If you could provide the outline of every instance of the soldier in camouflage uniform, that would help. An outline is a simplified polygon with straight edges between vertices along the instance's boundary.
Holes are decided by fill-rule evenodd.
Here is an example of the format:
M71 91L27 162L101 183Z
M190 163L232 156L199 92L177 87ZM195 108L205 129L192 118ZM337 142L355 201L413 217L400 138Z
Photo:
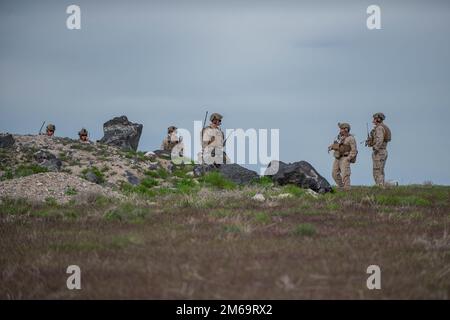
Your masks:
M177 155L178 156L182 156L184 147L183 149L182 137L178 137L177 132L177 127L173 126L169 126L171 127L168 127L167 135L163 140L161 147L161 150L170 151L171 153L174 149Z
M389 128L384 124L385 116L383 113L375 113L373 116L373 121L374 127L371 132L366 142L366 146L372 147L373 151L372 153L373 167L373 175L376 185L383 187L385 186L385 174L384 170L386 161L388 156L387 148L387 144L391 141L391 132Z
M79 131L78 136L79 134L79 141L85 143L90 143L88 136L88 131L84 128L83 128Z
M213 113L210 117L211 124L203 129L202 128L201 137L202 152L201 157L201 163L221 165L219 164L230 163L230 159L226 155L224 151L224 134L220 127L222 120L223 116L217 113Z
M55 128L56 130L55 125L51 124L48 124L46 128L46 135L51 137L54 136Z
M337 123L340 130L339 134L333 144L328 147L328 151L333 150L335 159L333 163L332 172L332 176L336 183L339 188L346 190L350 190L350 176L351 174L350 163L355 163L357 154L358 153L356 141L353 135L350 134L350 125L347 123Z

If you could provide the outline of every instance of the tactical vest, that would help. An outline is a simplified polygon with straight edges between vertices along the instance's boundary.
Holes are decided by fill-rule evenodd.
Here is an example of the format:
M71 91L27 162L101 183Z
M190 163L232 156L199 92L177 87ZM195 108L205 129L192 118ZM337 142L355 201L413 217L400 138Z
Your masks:
M381 125L384 129L384 137L383 142L387 142L386 143L391 141L391 131L384 123L380 123L380 127ZM371 147L375 145L375 129L376 128L372 129L370 133L370 137L367 144L370 148Z
M390 142L391 140L391 131L388 126L383 123L379 124L385 129L384 132L384 142Z
M171 138L170 133L167 137L167 141L165 141L164 146L164 150L169 151L173 151L171 150L175 147L174 146L178 144L178 141L171 141Z

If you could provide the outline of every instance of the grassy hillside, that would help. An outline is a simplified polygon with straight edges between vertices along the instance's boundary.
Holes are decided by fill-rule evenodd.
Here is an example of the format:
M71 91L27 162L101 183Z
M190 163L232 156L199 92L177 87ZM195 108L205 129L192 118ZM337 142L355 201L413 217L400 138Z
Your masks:
M19 200L3 199L0 204L0 254L1 283L0 298L203 298L221 299L260 298L292 299L315 298L366 298L370 299L393 298L427 298L448 299L450 295L450 187L426 186L398 187L384 190L364 187L354 189L348 193L336 193L315 197L296 187L272 188L264 183L240 189L212 175L198 184L181 175L175 189L148 191L155 187L151 176L139 186L124 190L129 200L122 201L91 195L80 201L59 204L50 199L45 203L35 203ZM66 267L74 264L80 266L82 274L82 291L71 291L66 288ZM368 290L366 268L373 264L381 266L382 290ZM257 201L251 197L257 193L263 193L267 200Z

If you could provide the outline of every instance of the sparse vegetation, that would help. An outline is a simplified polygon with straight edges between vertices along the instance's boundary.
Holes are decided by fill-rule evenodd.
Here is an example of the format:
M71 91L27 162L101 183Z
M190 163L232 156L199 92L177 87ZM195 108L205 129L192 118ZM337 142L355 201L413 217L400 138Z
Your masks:
M23 177L38 173L48 172L48 169L44 167L34 164L22 164L13 169L7 169L3 175L0 179L4 180Z
M221 173L212 171L208 173L202 177L201 176L200 181L204 183L206 186L213 187L220 189L231 190L236 188L236 184L229 180L224 177Z
M304 223L296 226L294 230L294 234L302 236L308 236L308 237L312 236L316 234L316 230L314 226L312 224L308 223Z
M308 299L315 298L342 299L350 298L447 299L449 294L450 236L450 188L431 184L390 188L356 187L349 192L336 191L325 195L314 195L296 186L276 186L267 176L257 180L249 186L238 186L214 171L201 178L193 177L192 164L176 165L167 172L165 162L158 163L145 159L142 152L125 152L101 145L85 145L66 140L67 147L51 150L64 161L62 170L77 175L77 183L69 185L65 175L59 187L45 182L52 175L57 178L60 173L45 173L36 191L49 190L37 200L0 199L0 217L2 284L1 298L48 299L136 298L161 299ZM47 170L36 165L33 155L38 150L31 146L22 152L19 162L13 150L0 150L0 169L3 179L11 179ZM67 289L62 279L67 264L74 261L87 271L83 289L75 293ZM390 274L383 278L383 290L365 290L366 266L379 263ZM123 192L125 198L100 196L112 183ZM89 173L104 184L94 185L78 178ZM84 185L98 188L98 193L85 193ZM257 194L264 194L264 200L258 201L251 198ZM16 186L12 180L3 182L15 190ZM141 182L136 185L128 184L128 179ZM69 202L59 202L62 196Z
M78 192L75 188L71 187L69 187L65 190L65 194L68 195L76 195Z
M291 194L294 196L298 197L303 195L305 194L305 190L298 187L294 185L287 185L283 187L283 192Z
M8 297L45 298L57 295L62 298L72 298L72 293L64 285L51 287L47 284L60 283L60 276L47 270L64 270L68 260L75 260L89 270L89 283L78 293L78 298L221 298L225 299L316 298L430 298L445 299L448 294L450 237L448 233L450 226L450 187L416 186L385 189L364 187L314 198L292 187L276 187L273 194L290 193L296 196L259 203L251 200L250 194L266 188L257 184L244 190L220 188L203 181L198 184L190 177L177 178L174 188L154 185L158 178L147 176L149 180L137 186L123 184L134 194L141 192L145 195L126 202L96 196L84 204L78 203L56 204L53 198L43 203L32 203L22 200L3 199L0 203L0 231L2 238L3 285L8 288ZM369 291L365 287L367 265L379 263L391 271L381 291ZM278 283L287 274L292 283L288 290ZM190 292L179 288L183 281L189 282ZM109 267L98 269L98 257ZM115 275L114 287L110 285L111 272ZM21 273L8 272L21 265ZM30 290L30 284L40 290Z
M125 157L129 159L134 159L140 161L144 161L148 159L145 156L145 152L141 151L135 151L132 150L124 152Z

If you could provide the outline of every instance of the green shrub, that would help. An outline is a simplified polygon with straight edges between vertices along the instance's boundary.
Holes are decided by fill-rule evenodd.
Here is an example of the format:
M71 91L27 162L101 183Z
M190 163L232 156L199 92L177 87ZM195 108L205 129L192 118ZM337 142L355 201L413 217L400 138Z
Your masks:
M157 175L158 173L159 178L166 179L169 175L169 173L163 168L161 168L157 170Z
M294 196L298 197L303 195L305 194L305 190L298 187L299 186L291 185L287 185L283 187L283 192L291 194Z
M20 165L12 172L8 176L10 179L18 177L22 177L27 176L34 174L48 172L47 168L32 164L27 164L29 165Z
M271 178L272 177L266 176L262 176L258 178L260 179L256 179L254 182L258 185L265 187L269 187L273 186L273 182Z
M65 195L76 195L78 193L76 189L73 187L68 187L65 192Z
M215 188L231 190L236 188L236 184L233 182L224 177L221 173L214 171L208 173L199 179L201 181L208 186L217 187Z
M158 185L158 181L155 180L155 179L148 177L150 178L143 178L145 179L141 180L140 185L141 185L147 188L151 188Z
M134 159L142 161L148 160L147 159L145 156L145 152L141 151L137 151L131 150L125 152L125 157L129 159Z
M271 218L270 217L267 213L263 212L259 212L255 213L255 220L260 223L266 224L271 222Z
M391 195L386 195L380 194L382 195L376 195L375 199L377 203L381 205L394 206L430 206L432 203L428 200L417 196L411 195L407 196Z
M23 199L16 199L4 198L6 199L2 199L2 201L0 204L0 214L7 214L11 215L24 214L28 214L32 211L32 207L30 203Z
M295 230L294 228L294 233L295 235L306 236L312 236L316 234L316 232L315 227L311 224L307 223L303 223L296 226Z
M227 225L223 227L224 231L227 233L240 233L242 232L241 228L237 225Z
M339 210L340 206L339 204L335 203L328 203L326 206L327 209L330 210L334 211Z
M145 175L153 178L159 178L159 175L157 171L152 171L148 170L144 172Z
M45 204L49 206L54 207L58 206L58 204L55 198L51 197L47 197L45 200Z
M194 180L186 178L184 178L176 182L176 187L179 192L184 193L191 193L195 191L197 187L197 185Z

